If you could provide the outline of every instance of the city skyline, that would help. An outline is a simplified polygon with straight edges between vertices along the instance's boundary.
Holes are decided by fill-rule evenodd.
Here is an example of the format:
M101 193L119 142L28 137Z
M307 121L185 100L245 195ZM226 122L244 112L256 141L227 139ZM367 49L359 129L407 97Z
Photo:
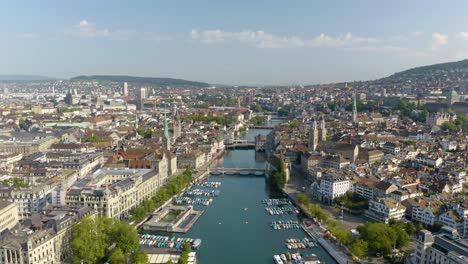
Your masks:
M377 79L412 67L464 59L468 58L468 30L463 12L468 6L467 2L457 1L448 6L442 6L436 1L394 1L390 3L323 1L311 3L304 1L282 3L278 1L267 1L222 3L206 1L172 3L165 1L132 3L131 8L123 1L112 1L65 3L58 1L18 1L0 4L0 30L5 40L0 45L0 54L4 59L0 65L0 74L26 74L65 78L81 75L105 74L179 78L218 84L248 85L277 84L310 84Z

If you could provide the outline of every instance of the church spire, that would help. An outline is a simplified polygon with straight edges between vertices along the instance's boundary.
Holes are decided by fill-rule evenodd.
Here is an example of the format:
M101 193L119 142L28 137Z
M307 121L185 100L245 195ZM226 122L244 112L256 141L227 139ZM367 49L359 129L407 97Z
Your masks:
M164 136L165 138L169 138L169 135L168 126L166 114L164 114Z
M353 100L352 119L353 123L357 123L357 107L356 98L356 94L354 91L353 96Z
M163 141L163 146L165 150L170 150L170 141L168 125L167 120L166 114L164 114L164 124Z

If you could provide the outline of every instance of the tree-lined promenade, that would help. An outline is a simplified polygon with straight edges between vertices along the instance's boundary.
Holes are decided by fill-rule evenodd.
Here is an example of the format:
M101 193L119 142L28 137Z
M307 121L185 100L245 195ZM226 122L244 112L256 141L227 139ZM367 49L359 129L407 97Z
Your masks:
M345 229L328 213L323 211L318 203L312 203L306 194L302 193L297 195L297 199L299 203L303 208L320 222L325 225L328 231L339 243L347 248L355 257L360 258L370 255L371 252L379 254L383 256L390 256L394 249L400 249L408 245L411 236L418 232L423 227L420 225L416 226L411 222L405 223L401 221L392 221L388 224L380 223L368 223L358 226L357 230L359 235L354 237L351 232Z
M137 250L139 243L136 229L131 225L126 222L109 218L97 217L86 217L74 226L72 245L75 263L103 263L106 259L112 264L123 264L127 263L140 264L144 264L149 263L148 258L145 252ZM183 173L173 178L160 190L150 199L145 201L139 206L132 210L130 220L135 221L142 221L158 207L165 203L173 196L179 193L193 181L193 171L187 168ZM185 257L182 257L182 262Z

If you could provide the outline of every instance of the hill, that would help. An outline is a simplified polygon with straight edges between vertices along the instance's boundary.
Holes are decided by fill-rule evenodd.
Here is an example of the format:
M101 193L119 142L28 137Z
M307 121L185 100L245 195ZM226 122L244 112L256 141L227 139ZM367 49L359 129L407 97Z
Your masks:
M0 81L42 81L57 80L54 78L44 76L30 75L0 75Z
M417 81L438 81L451 80L464 79L468 77L468 59L454 62L452 62L435 64L426 66L422 66L413 68L400 72L394 74L384 78L376 80L373 82L382 83L401 83Z
M130 76L112 75L92 75L90 76L79 76L69 79L72 81L97 81L124 82L138 84L159 86L164 87L164 86L191 87L207 87L211 85L203 82L190 81L181 79L167 78L143 77Z

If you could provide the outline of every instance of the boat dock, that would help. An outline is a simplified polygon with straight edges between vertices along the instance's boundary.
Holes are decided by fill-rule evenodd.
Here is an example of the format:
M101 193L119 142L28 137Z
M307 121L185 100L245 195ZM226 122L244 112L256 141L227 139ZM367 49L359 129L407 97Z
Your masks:
M300 229L300 226L298 221L292 220L281 220L277 221L274 221L270 224L274 230L281 230L296 229Z
M299 212L299 211L296 207L288 205L280 207L266 207L265 210L271 215L279 215L294 214L298 214Z

